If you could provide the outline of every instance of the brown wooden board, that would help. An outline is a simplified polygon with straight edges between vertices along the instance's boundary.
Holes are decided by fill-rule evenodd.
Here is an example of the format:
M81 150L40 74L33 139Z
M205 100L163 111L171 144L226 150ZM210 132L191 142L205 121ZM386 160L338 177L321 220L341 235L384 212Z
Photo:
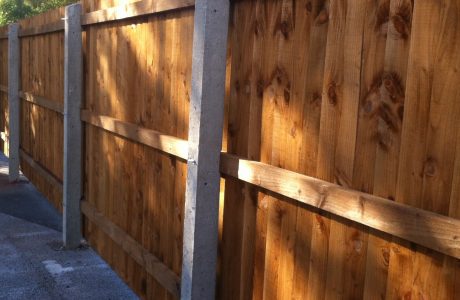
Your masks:
M1 85L0 94L0 133L2 138L0 140L0 151L7 155L8 155L8 132L9 134L8 125L8 119L9 121L8 112L7 87L8 83L8 39L0 39L0 87ZM4 27L0 29L0 32L6 32L6 28Z

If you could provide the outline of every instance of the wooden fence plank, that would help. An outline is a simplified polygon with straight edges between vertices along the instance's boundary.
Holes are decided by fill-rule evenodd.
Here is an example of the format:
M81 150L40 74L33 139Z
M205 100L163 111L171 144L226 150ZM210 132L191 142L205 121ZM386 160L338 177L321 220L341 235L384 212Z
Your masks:
M63 114L64 110L64 106L62 103L58 102L42 97L31 94L33 93L20 91L19 95L22 99L26 101L45 108L52 110L61 114Z
M378 139L373 139L377 144L375 158L373 189L373 194L385 198L395 199L398 174L398 170L401 136L401 129L403 121L402 114L404 109L405 91L407 72L407 65L411 34L410 30L411 26L413 0L391 0L389 4L384 2L379 8L380 22L380 31L387 35L385 50L384 69L374 99L369 98L364 106L371 107L365 114L373 118L377 117L378 124L375 133ZM386 293L391 246L389 238L371 229L368 242L364 296L367 299L384 298ZM403 264L396 263L392 264L392 268L400 266L404 269ZM390 22L381 22L387 19L381 17L386 16ZM392 259L398 256L392 255Z
M188 147L187 141L171 136L163 134L157 131L140 127L132 123L125 122L117 119L106 116L94 114L87 110L83 110L81 114L82 120L90 124L121 136L146 145L175 156L185 160L187 159Z
M87 25L107 22L142 16L152 14L185 8L192 7L196 1L192 0L144 0L136 2L100 10L88 13L82 16L82 25Z
M89 220L97 225L99 229L105 233L129 255L139 264L145 268L149 274L150 274L170 292L174 297L179 298L180 290L179 292L180 281L179 277L160 261L157 257L150 253L129 235L119 227L110 221L92 205L86 201L81 201L81 209L83 213Z
M221 160L221 173L231 176L292 199L378 230L382 231L454 257L460 258L460 220L455 219L398 203L379 197L349 189L314 178L258 162L241 159L228 154L223 154Z
M3 85L0 85L0 91L6 93L8 92L8 87Z
M61 181L57 178L49 171L42 166L31 157L31 156L21 149L20 152L20 157L31 167L45 180L60 191L61 193L63 187Z

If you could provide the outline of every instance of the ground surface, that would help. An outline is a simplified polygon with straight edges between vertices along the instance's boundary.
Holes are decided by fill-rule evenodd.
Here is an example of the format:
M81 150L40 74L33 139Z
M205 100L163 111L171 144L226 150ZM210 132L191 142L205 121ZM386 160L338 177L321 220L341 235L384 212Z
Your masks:
M53 299L138 299L133 293L98 255L92 249L69 251L61 251L61 216L36 190L24 177L19 184L8 184L6 162L4 157L0 155L0 299L38 299L42 300Z

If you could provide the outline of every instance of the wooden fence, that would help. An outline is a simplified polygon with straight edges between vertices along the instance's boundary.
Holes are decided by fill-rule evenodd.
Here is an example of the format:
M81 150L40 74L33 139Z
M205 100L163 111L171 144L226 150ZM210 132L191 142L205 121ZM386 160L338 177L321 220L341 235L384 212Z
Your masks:
M7 28L3 27L0 31L0 90L0 149L3 153L8 154L8 115L8 103L7 96L8 68L8 49Z
M361 299L459 299L460 293L460 95L458 88L460 81L460 6L456 0L296 0L243 0L232 2L227 67L226 123L221 161L222 185L218 279L218 297L222 299ZM84 35L84 107L81 115L85 130L84 202L84 237L142 298L178 298L182 263L184 200L186 182L194 15L193 1L82 1ZM63 9L21 22L21 128L22 170L59 209L62 197L63 23ZM0 39L0 85L6 87L6 39ZM6 96L1 93L2 128L4 132Z

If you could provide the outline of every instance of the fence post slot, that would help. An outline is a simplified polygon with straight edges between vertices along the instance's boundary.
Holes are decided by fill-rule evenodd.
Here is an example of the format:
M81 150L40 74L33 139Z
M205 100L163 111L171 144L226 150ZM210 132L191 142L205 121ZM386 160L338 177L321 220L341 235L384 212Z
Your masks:
M19 178L20 160L19 156L20 136L20 129L19 125L20 113L19 90L20 54L19 39L18 34L19 28L19 24L15 23L9 25L8 30L8 91L9 113L9 182L16 182Z
M74 4L65 7L65 31L64 64L64 162L63 185L63 237L64 247L70 249L78 247L81 241L81 226L80 203L82 196L82 125L80 115L82 96L82 40L81 17L81 4Z
M225 88L227 40L229 12L229 0L195 0L195 8L190 109L189 128L189 151L188 156L183 243L183 258L181 288L181 299L215 299L215 293L218 229L218 217L220 178L219 165L222 140Z

